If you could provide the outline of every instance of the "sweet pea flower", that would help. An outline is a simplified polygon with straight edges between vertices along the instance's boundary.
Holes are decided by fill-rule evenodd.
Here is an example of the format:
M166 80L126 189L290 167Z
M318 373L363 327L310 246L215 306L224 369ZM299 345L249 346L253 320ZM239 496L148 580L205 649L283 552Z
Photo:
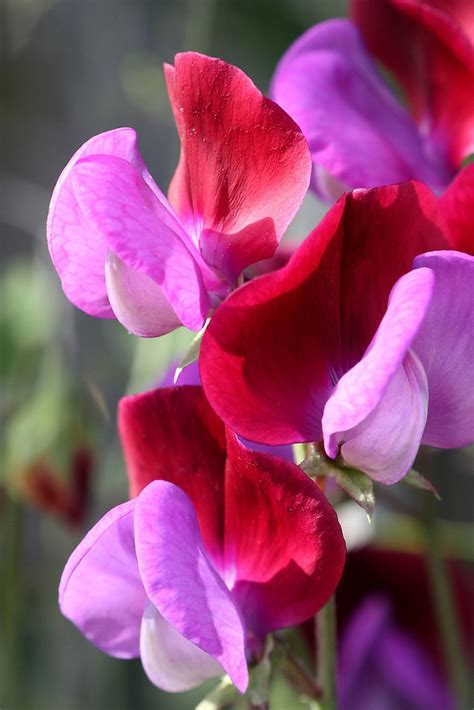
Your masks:
M456 704L449 690L449 675L445 666L443 648L439 637L430 584L424 559L416 554L368 547L348 555L344 573L337 592L337 606L339 626L338 661L338 695L341 710L426 710L454 710ZM459 563L451 563L448 568L457 613L460 620L467 657L472 659L474 623L472 583L466 569Z
M474 258L453 250L459 234L449 231L433 192L418 182L357 191L342 197L282 269L249 282L229 297L216 312L203 338L200 360L201 377L208 400L230 428L250 440L270 444L323 441L327 456L364 472L381 483L394 483L408 473L421 443L442 448L460 447L474 442L474 390L472 374L474 347Z
M102 318L117 318L131 333L148 338L162 335L182 325L198 332L211 310L235 286L240 273L249 265L272 256L281 237L303 199L309 183L311 161L306 141L293 120L273 102L263 96L243 72L221 60L189 52L176 55L174 66L164 65L167 88L181 143L180 159L166 198L153 181L138 150L135 130L123 127L93 137L76 152L60 176L52 197L47 226L50 254L68 300L87 313Z
M389 600L383 596L373 595L366 598L355 611L345 629L340 643L339 672L339 703L341 710L376 710L380 708L387 710L454 710L455 706L447 688L447 684L432 666L423 648L406 632L398 627L393 618L393 614Z
M294 465L278 458L245 449L217 417L206 400L201 387L185 386L160 389L122 399L120 406L119 423L133 499L109 511L84 538L67 563L60 585L60 609L91 642L113 657L128 658L140 656L147 675L153 683L167 691L184 691L207 679L227 674L242 693L248 684L248 663L261 649L265 635L275 629L293 625L311 617L332 595L341 575L346 551L336 514L319 488Z
M321 198L333 201L345 190L361 187L367 188L413 179L423 181L439 191L445 189L465 158L474 151L474 36L470 3L463 0L453 0L449 3L438 0L352 0L351 7L353 20L331 20L316 25L296 40L279 62L272 83L271 95L299 124L308 140L313 160L312 187ZM410 112L400 103L377 70L375 59L381 60L401 84L408 98Z

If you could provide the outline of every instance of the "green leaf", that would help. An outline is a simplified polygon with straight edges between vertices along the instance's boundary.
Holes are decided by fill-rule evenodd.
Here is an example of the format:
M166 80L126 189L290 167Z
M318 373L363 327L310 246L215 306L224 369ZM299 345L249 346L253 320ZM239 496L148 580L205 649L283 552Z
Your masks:
M412 487L432 493L436 498L438 500L442 500L441 499L436 489L431 482L431 481L415 470L411 468L402 480L402 482Z

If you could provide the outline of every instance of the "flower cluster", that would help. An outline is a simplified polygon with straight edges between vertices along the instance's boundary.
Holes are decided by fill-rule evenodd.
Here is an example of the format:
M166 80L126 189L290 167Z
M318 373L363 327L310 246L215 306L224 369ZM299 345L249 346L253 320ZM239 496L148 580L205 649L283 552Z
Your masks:
M91 530L67 563L60 586L60 607L90 641L110 655L127 658L139 656L152 683L174 692L226 673L242 693L249 683L248 666L261 656L268 633L306 621L323 607L338 586L345 560L345 545L335 511L317 482L273 447L294 444L315 445L330 466L390 485L408 475L421 444L443 449L474 443L474 166L460 166L474 147L474 48L466 3L419 0L353 0L352 19L323 22L298 39L278 64L268 100L236 66L192 52L178 54L174 66L165 66L165 76L182 150L167 198L155 184L139 153L135 131L125 127L94 137L78 150L60 176L52 198L48 222L49 251L68 299L91 316L116 319L134 335L157 337L182 325L197 332L205 327L194 384L164 387L121 400L119 426L129 476L131 499L110 511ZM269 260L307 192L310 180L317 195L337 203L280 268L259 268L258 262ZM375 57L386 63L407 94L410 113L398 102L375 68ZM373 606L376 625L388 616L378 602Z

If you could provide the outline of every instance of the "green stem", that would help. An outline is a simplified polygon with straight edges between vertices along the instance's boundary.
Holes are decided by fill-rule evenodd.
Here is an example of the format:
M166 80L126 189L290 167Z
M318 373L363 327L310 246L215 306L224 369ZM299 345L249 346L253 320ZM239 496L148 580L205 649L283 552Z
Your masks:
M437 520L432 516L426 521L426 557L430 582L438 628L442 642L445 659L451 682L452 690L459 710L469 710L472 706L470 677L466 665L458 618L446 563L442 555L443 542L441 538L441 529Z
M336 659L337 655L336 626L336 616L335 597L333 596L327 603L319 613L316 618L316 634L318 646L317 651L318 662L317 675L317 685L322 688L323 694L322 698L318 700L318 705L321 710L337 710L336 679Z

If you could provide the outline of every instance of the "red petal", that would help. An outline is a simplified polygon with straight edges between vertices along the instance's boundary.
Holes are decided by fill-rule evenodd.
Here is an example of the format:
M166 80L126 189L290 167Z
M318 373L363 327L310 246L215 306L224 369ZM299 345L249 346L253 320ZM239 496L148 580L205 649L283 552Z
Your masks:
M445 220L447 232L449 236L452 248L474 256L474 163L467 166L459 173L439 200L440 210L440 218Z
M474 50L473 42L474 32L472 4L469 0L372 0L352 0L352 15L361 30L370 50L393 72L406 91L416 118L429 129L435 141L441 140L448 152L453 167L458 167L464 157L474 150Z
M232 433L228 433L227 442L225 540L225 557L227 570L235 569L235 585L233 592L240 604L249 629L260 638L270 630L298 624L314 615L326 602L335 590L340 578L345 560L345 544L335 511L316 484L295 465L272 456L250 451L241 445Z
M168 480L183 489L193 502L201 528L201 533L208 549L215 557L219 558L222 544L224 472L226 454L224 427L208 404L201 387L185 386L159 389L123 398L119 405L118 423L128 471L131 495L136 496L152 480Z
M287 266L277 272L257 278L234 293L216 311L203 339L200 360L201 377L209 401L230 428L250 440L271 444L321 440L321 419L323 407L337 380L361 358L374 334L385 311L390 290L399 277L410 270L414 256L427 251L446 248L448 244L436 222L438 218L438 203L432 192L420 183L411 182L395 186L355 191L335 205L322 222L297 250Z
M244 229L255 229L255 224L260 222L265 235L261 238L266 244L265 258L269 256L270 245L274 248L302 201L309 183L311 161L307 144L299 128L285 112L270 100L264 97L244 73L223 61L191 52L176 55L174 67L165 66L165 76L181 142L180 161L169 190L169 201L197 236L203 228L223 233L224 240L231 242L237 238L245 241Z

